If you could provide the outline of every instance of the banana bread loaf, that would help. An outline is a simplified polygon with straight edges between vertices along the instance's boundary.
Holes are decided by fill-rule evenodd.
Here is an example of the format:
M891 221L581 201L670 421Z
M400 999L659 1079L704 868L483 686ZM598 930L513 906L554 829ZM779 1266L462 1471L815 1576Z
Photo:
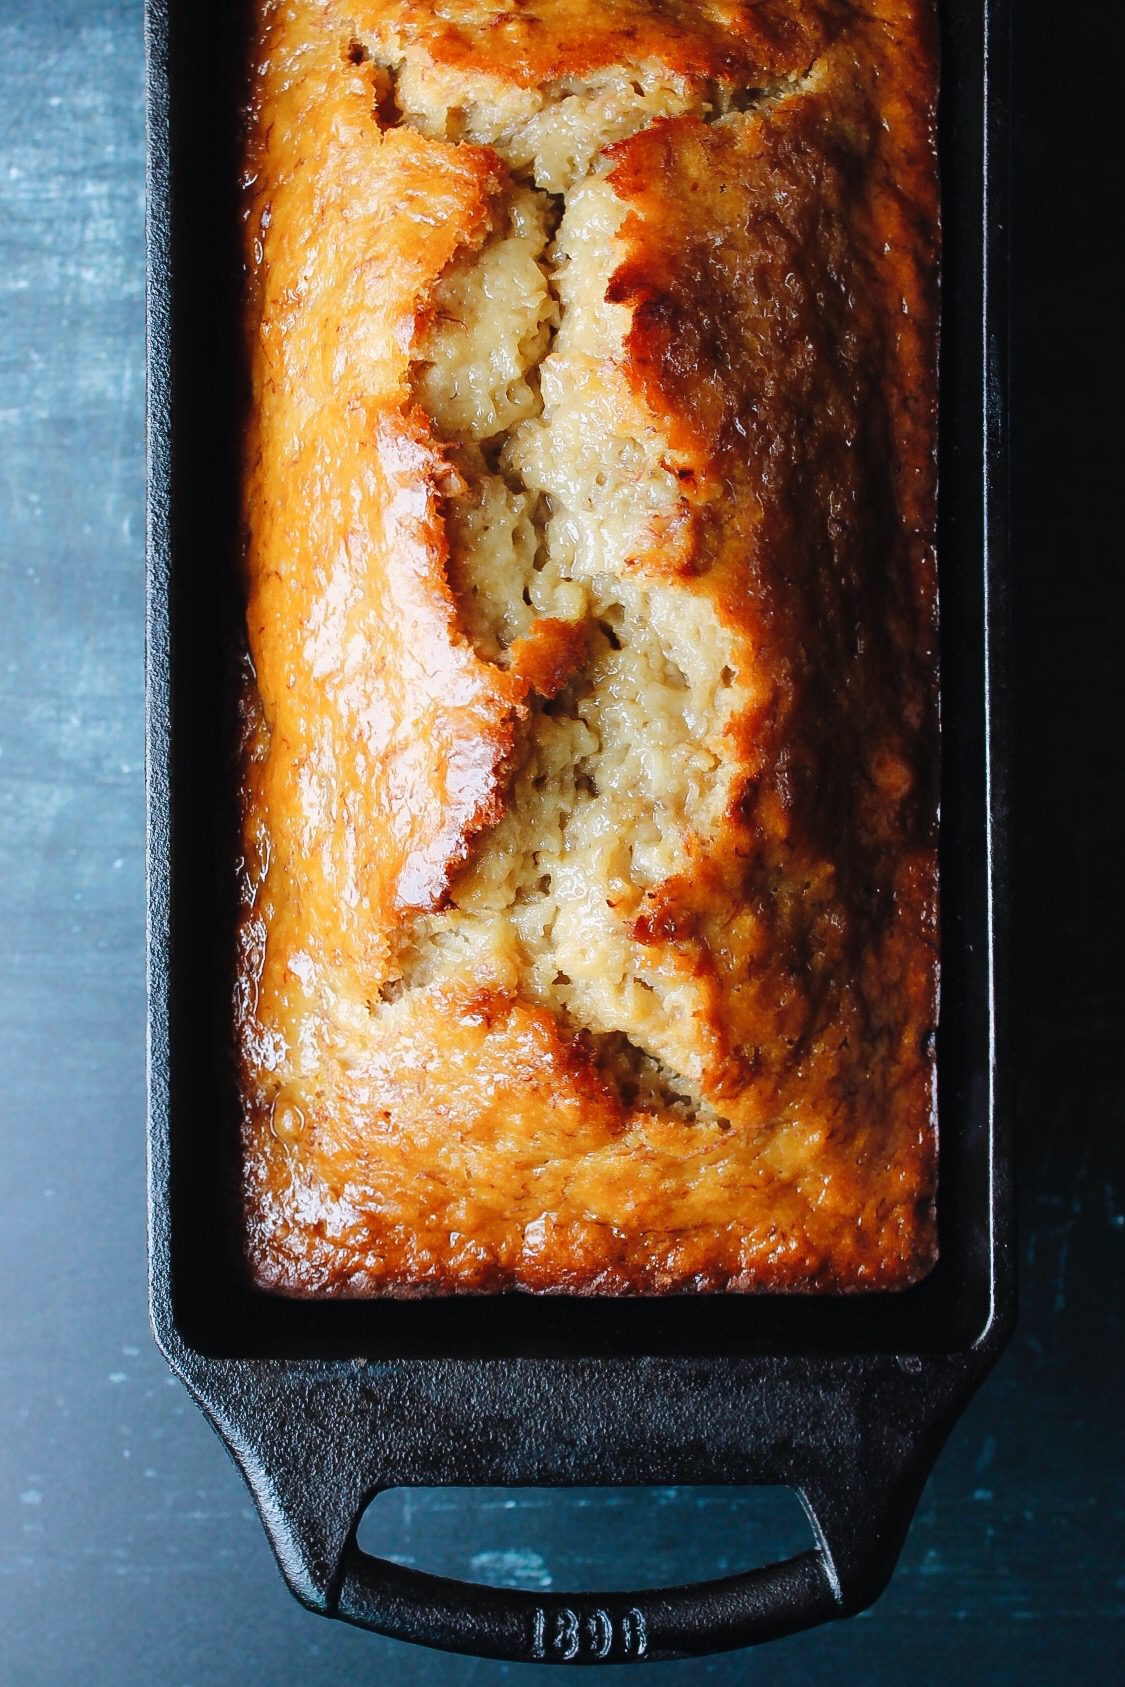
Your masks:
M903 1287L935 1259L936 765L935 415L937 221L932 3L914 0L258 0L244 189L250 401L244 477L248 650L241 720L242 866L236 997L245 1253L257 1283L291 1295L408 1295L508 1289L610 1293Z

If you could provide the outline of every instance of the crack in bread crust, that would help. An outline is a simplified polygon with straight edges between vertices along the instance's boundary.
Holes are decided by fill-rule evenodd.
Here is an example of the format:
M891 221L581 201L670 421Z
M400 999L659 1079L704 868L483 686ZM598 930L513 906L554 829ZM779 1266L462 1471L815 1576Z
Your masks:
M243 750L246 858L238 983L247 1254L257 1281L293 1294L422 1293L511 1287L602 1292L903 1285L933 1261L932 1030L935 1014L933 435L935 318L932 24L925 4L585 0L469 0L442 11L407 0L262 0L246 219L255 409L247 446L249 630L256 677Z
M685 1119L715 1114L702 1092L702 1063L691 1028L708 1014L706 982L634 935L643 897L685 871L712 845L730 801L731 770L723 764L726 734L740 701L737 641L705 603L664 580L691 539L691 513L660 427L632 401L623 369L627 315L605 301L620 254L616 237L624 209L605 182L577 183L554 205L529 187L514 187L499 226L479 250L457 257L433 290L427 324L416 342L413 385L460 472L446 499L450 574L477 650L506 666L564 625L581 634L581 667L556 697L534 702L521 730L521 762L499 823L478 838L441 911L417 919L402 934L397 989L492 986L530 995L581 1035L601 1075L630 1098L659 1096Z

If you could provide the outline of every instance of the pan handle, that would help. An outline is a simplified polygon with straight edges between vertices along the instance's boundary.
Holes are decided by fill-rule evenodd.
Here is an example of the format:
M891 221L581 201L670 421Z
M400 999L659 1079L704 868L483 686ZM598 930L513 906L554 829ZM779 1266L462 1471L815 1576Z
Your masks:
M780 1637L844 1614L845 1604L829 1555L823 1548L729 1578L634 1593L543 1594L472 1584L420 1572L368 1555L359 1548L353 1535L345 1554L333 1614L379 1633L445 1650L506 1660L588 1664L633 1662L681 1658L742 1647Z

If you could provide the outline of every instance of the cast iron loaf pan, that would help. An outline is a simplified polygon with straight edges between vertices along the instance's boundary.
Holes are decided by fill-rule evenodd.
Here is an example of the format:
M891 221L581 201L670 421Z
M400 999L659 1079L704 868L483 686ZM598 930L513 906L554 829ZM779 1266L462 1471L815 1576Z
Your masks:
M228 702L238 636L236 444L244 400L238 340L237 159L232 136L245 51L243 10L226 0L152 0L147 9L149 152L149 400L148 699L151 1312L158 1343L243 1469L291 1590L313 1610L422 1644L499 1658L584 1662L677 1658L758 1642L866 1607L887 1584L924 1481L951 1426L1007 1339L1015 1313L1010 1162L997 998L997 939L1005 914L1005 519L1003 390L1006 19L1003 5L951 0L942 6L943 86L940 120L945 233L940 484L940 556L943 623L942 1002L939 1040L940 1264L907 1293L860 1296L730 1296L612 1301L511 1296L345 1304L293 1303L246 1288L226 1218L235 1121L221 1052L227 1037L232 841ZM356 1523L373 1493L400 1484L789 1484L801 1493L820 1544L799 1556L716 1582L627 1593L547 1594L469 1586L368 1557L357 1545Z

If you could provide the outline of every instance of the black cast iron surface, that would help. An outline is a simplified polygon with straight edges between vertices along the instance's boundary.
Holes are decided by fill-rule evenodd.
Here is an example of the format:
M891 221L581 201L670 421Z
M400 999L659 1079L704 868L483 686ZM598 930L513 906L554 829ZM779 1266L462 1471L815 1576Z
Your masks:
M282 1588L238 1477L148 1342L140 1266L140 12L125 0L26 8L0 1L0 1682L469 1682L536 1679L536 1670L432 1654L326 1624L303 1613ZM1017 1341L954 1434L923 1499L889 1593L870 1614L772 1646L752 1667L770 1681L1068 1681L1100 1669L1107 1677L1117 1654L1121 1477L1115 1457L1120 1337L1121 1108L1114 1030L1112 843L1100 823L1113 776L1106 771L1103 734L1075 729L1079 712L1108 711L1116 656L1099 520L1108 534L1108 437L1085 433L1109 346L1096 331L1110 282L1097 265L1097 225L1080 214L1083 174L1099 166L1059 148L1050 111L1094 109L1099 24L1072 10L1068 59L1052 51L1027 89L1021 149L1024 279L1017 345L1017 1113L1023 1142L1023 1298ZM449 1490L381 1501L383 1549L414 1563L540 1587L686 1581L764 1561L749 1490L494 1493L482 1502ZM749 1678L741 1655L668 1665L660 1679L735 1681Z
M243 58L236 7L154 0L149 9L149 568L150 1238L153 1323L162 1349L217 1427L246 1475L290 1587L311 1609L408 1640L500 1659L590 1664L674 1659L764 1641L868 1606L890 1577L924 1480L950 1426L1006 1340L1014 1312L1008 1131L996 947L1006 919L1006 470L1003 435L1007 45L999 6L952 0L943 9L942 161L944 228L940 561L943 600L942 1017L938 1040L938 1106L941 1134L940 1263L927 1281L907 1294L840 1297L713 1297L615 1302L506 1296L407 1304L295 1305L244 1289L223 1203L236 1119L223 1062L232 885L221 817L230 800L222 705L237 624L237 452L240 405L234 127ZM359 1549L355 1528L370 1495L403 1484L784 1483L802 1495L818 1544L796 1557L697 1585L612 1593L486 1589L394 1565Z

